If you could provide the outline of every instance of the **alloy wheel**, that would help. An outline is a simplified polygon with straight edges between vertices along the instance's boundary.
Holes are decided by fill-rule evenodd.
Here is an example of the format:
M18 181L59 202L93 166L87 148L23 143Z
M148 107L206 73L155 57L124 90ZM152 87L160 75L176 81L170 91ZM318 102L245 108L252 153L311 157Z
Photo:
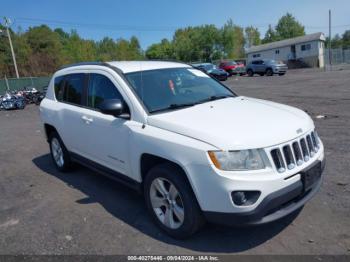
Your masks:
M52 153L54 160L58 167L62 167L64 164L63 151L61 146L60 143L57 138L54 137L51 141L51 145Z
M153 209L157 217L163 225L169 228L173 229L177 229L183 224L184 220L184 207L182 199L180 194L175 185L168 180L164 178L156 178L152 183L150 189L150 201Z

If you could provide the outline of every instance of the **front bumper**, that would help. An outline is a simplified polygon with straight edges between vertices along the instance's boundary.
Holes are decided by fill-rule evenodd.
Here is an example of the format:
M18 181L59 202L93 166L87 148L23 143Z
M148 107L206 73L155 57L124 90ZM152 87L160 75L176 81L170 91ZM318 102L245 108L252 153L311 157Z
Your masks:
M220 81L224 81L227 80L228 77L227 74L223 74L219 75L215 74L216 75L212 75L213 77Z
M230 69L228 72L231 74L246 74L246 69L243 67L236 67L238 68Z
M276 67L273 69L274 73L286 73L287 72L287 68L285 67Z
M202 211L209 221L224 224L257 224L266 223L278 219L291 213L305 204L318 190L322 181L316 181L312 186L311 190L303 191L303 180L305 171L312 167L317 163L321 163L321 167L322 172L325 164L324 159L324 148L321 142L319 151L308 161L299 166L281 173L270 167L262 170L250 171L224 171L216 169L214 165L209 169L208 166L199 164L190 164L185 167L186 172L189 176L190 182ZM238 205L233 202L232 193L237 191L256 191L261 192L256 201L245 205Z
M219 224L230 225L255 225L268 223L284 217L294 212L300 208L316 194L321 186L323 177L322 176L313 184L312 188L304 192L303 188L303 184L300 180L284 188L270 194L265 197L255 209L247 212L235 213L208 212L203 212L207 220L207 221ZM323 173L325 165L325 159L321 163L321 169Z

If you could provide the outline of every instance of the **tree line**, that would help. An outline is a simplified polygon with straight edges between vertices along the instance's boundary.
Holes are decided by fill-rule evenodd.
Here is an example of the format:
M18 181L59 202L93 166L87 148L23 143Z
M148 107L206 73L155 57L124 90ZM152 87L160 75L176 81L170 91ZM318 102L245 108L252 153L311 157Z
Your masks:
M46 25L31 27L24 32L20 29L16 32L10 30L16 56L20 76L46 76L51 74L61 66L67 64L85 61L137 60L150 59L156 59L177 60L186 62L203 61L209 61L221 59L237 59L245 57L245 48L263 43L267 43L298 36L305 35L305 30L303 25L288 13L279 19L275 27L270 26L262 39L259 30L253 26L244 28L229 20L221 27L213 25L190 26L176 30L171 40L163 39L158 43L150 45L146 50L142 50L138 38L134 35L130 39L106 37L98 41L83 39L76 31L66 32L60 28L52 29ZM0 38L0 78L6 76L12 78L15 74L8 40L4 36ZM349 44L350 30L344 34L343 39L338 35L332 40L339 44ZM0 23L0 30L5 29Z

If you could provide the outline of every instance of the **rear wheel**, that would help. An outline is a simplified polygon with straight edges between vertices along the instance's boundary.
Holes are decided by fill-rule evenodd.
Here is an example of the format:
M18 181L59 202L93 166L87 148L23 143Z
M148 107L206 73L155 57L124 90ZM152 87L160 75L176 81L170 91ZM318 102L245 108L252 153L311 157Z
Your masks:
M273 74L273 72L271 68L268 68L266 71L266 75L268 76L272 76Z
M49 139L51 156L56 167L59 171L64 172L69 170L71 166L71 161L68 150L67 150L57 132L54 131L50 133Z
M252 70L250 69L246 71L248 72L247 73L249 77L252 77L254 74Z
M181 239L189 237L197 231L203 223L203 218L195 196L182 170L179 168L169 163L154 166L148 173L145 179L144 188L145 199L147 208L153 219L157 225L172 237Z

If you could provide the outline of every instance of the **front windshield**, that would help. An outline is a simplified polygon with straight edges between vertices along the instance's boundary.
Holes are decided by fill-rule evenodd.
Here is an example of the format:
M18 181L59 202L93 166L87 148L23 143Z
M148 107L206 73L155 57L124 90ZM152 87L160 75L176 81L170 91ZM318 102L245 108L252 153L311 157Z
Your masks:
M212 64L205 64L204 67L206 70L211 70L216 69L216 66Z
M137 94L150 113L160 111L175 109L184 106L190 106L208 101L234 96L236 95L227 88L198 69L190 68L172 68L168 69L161 69L157 70L141 71L125 74L126 77Z

